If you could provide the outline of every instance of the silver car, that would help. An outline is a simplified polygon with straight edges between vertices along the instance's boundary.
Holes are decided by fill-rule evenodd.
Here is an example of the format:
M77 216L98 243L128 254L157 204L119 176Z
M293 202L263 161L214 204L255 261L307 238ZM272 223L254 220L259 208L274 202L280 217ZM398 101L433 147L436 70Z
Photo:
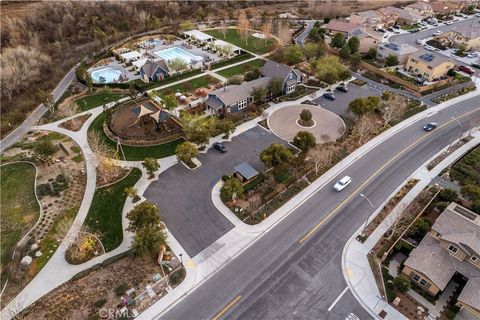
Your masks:
M347 176L345 176L336 183L335 184L333 187L334 190L338 192L341 191L349 185L352 181L351 177Z

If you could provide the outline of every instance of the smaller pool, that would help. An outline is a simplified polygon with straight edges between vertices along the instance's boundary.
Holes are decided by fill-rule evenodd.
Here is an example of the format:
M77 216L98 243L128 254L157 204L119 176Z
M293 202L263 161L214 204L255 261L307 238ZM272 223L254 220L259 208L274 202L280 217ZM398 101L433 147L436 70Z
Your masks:
M182 59L187 63L194 63L197 61L201 61L203 58L199 56L195 56L192 54L178 47L173 47L168 49L157 51L153 53L167 61L170 61L176 58L178 58Z
M161 45L162 43L162 41L158 39L151 39L146 41L145 40L145 44L150 46L154 46Z
M122 73L122 72L116 69L114 69L110 67L106 67L106 68L99 69L91 72L91 76L94 81L98 83L110 83L115 81L119 79Z

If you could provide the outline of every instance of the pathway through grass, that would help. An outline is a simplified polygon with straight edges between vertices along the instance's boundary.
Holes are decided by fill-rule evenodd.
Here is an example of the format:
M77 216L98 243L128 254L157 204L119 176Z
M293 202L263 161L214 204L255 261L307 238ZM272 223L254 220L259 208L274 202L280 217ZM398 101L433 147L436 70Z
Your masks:
M79 107L81 111L85 111L105 104L114 101L118 100L127 96L126 94L113 92L103 92L96 94L82 97L74 101Z
M125 201L127 197L125 192L125 188L134 186L140 178L142 174L138 168L134 168L125 178L113 185L96 190L86 219L85 224L89 229L89 231L98 235L103 244L106 251L111 251L120 245L123 240L122 217L122 213Z

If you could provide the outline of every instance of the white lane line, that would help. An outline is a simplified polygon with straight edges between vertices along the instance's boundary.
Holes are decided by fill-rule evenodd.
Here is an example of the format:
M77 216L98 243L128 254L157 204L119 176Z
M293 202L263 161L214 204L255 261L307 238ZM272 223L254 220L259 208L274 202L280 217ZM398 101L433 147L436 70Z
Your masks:
M329 313L334 307L347 291L349 289L348 285L340 294L331 305L328 309Z

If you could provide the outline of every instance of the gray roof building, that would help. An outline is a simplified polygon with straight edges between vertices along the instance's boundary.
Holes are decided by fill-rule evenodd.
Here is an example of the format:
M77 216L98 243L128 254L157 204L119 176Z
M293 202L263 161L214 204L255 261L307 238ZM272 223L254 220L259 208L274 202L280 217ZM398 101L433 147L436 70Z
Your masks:
M161 59L153 61L149 59L146 62L141 68L141 71L149 78L153 76L157 70L159 68L163 70L168 73L169 71L168 65L166 63L163 59Z
M242 176L245 180L249 180L253 178L259 174L254 168L247 163L245 162L242 163L234 167L235 171L235 172Z
M469 279L462 291L457 300L474 308L478 310L480 310L480 278L472 278L474 279Z
M262 76L267 77L269 77L273 79L281 79L283 82L289 76L291 72L294 72L298 77L302 76L300 71L297 69L293 69L286 65L271 60L267 60L267 61L263 67L262 66L261 72Z

